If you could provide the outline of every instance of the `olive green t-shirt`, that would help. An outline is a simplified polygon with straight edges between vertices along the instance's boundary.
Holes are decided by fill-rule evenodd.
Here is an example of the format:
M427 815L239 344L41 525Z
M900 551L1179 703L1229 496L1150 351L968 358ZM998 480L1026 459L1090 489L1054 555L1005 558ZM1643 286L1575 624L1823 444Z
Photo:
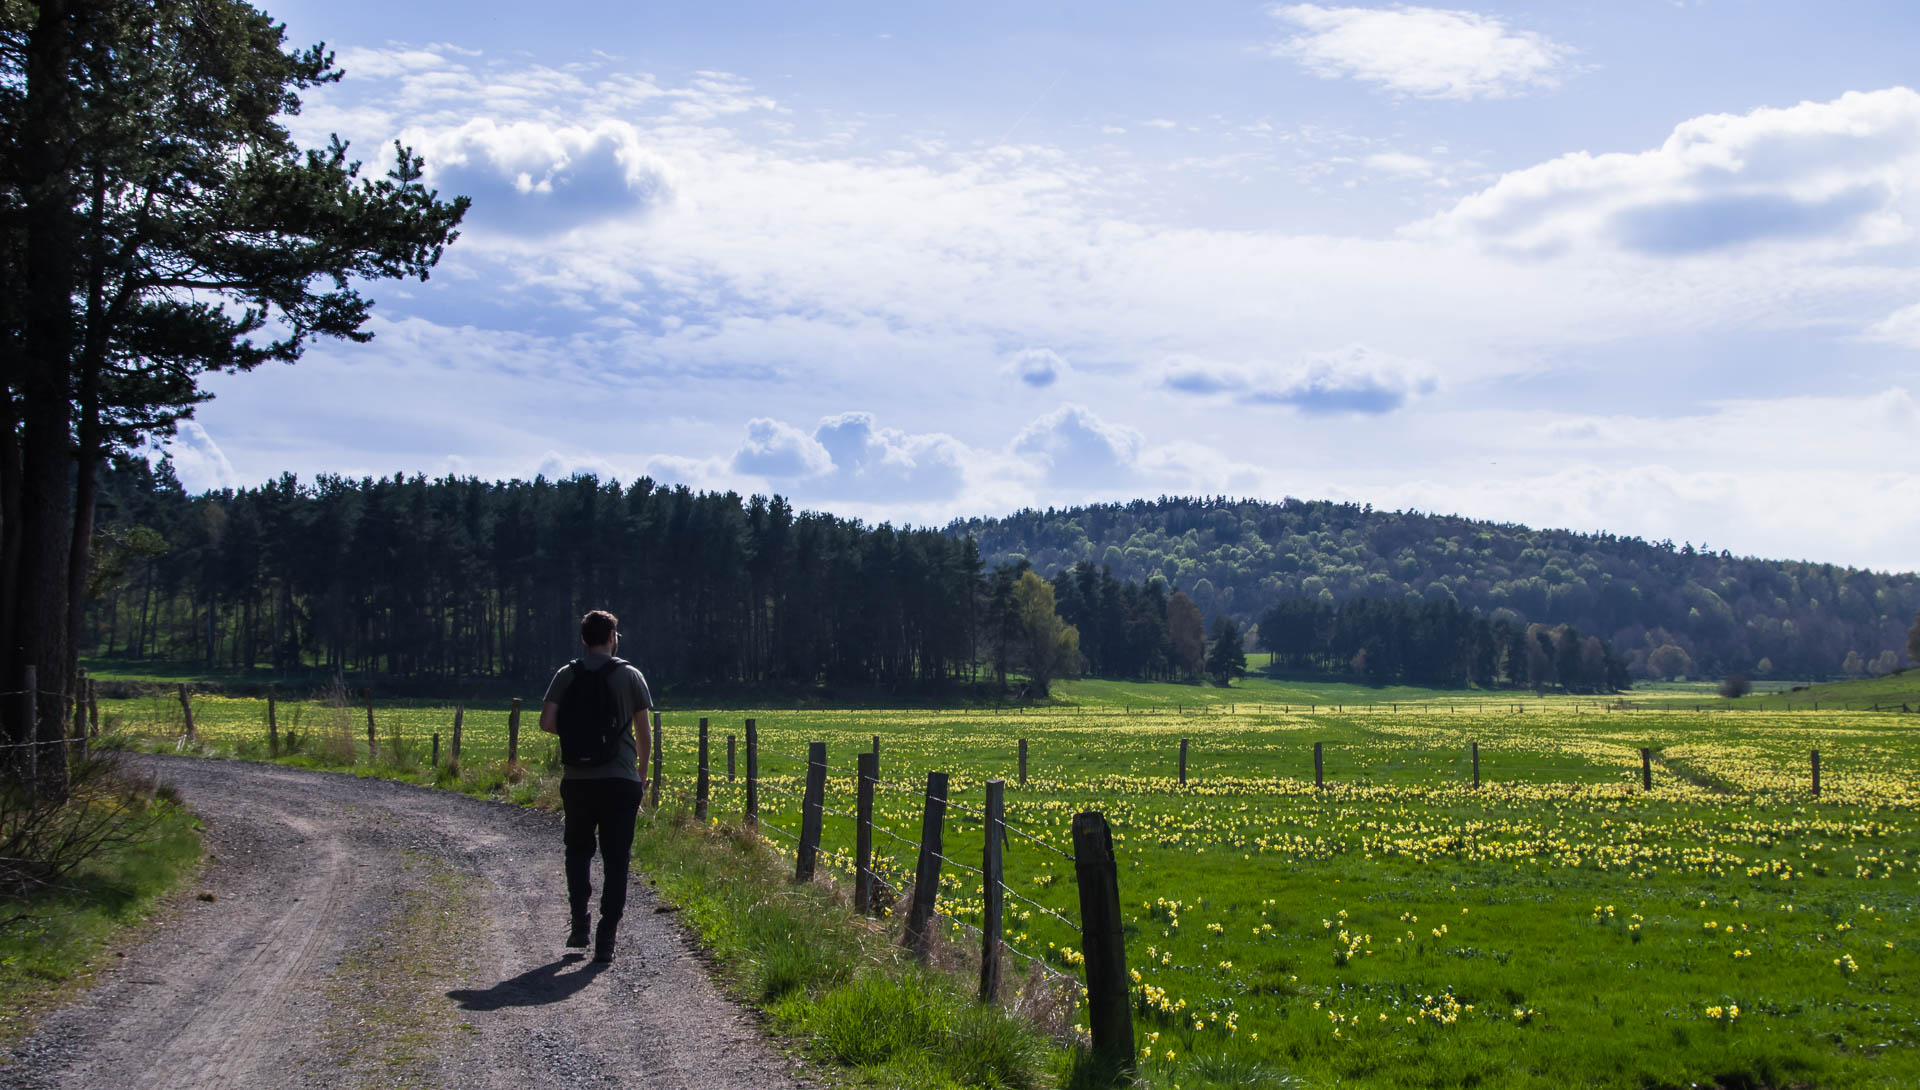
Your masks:
M634 734L634 716L641 716L642 729L646 729L646 716L653 706L649 688L643 674L629 663L614 672L608 684L618 713L626 728L621 737L616 758L604 765L587 767L563 766L562 780L622 778L638 782L643 780L637 768L638 752ZM573 664L569 663L557 671L544 697L545 702L560 704L574 677ZM580 663L588 672L600 670L613 656L589 652L581 657Z

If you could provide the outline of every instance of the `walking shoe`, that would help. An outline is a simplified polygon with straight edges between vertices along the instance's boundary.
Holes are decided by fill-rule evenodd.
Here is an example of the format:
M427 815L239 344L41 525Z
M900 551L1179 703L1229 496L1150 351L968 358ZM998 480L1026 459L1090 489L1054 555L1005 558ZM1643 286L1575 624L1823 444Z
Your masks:
M619 921L602 919L595 940L595 952L592 960L601 963L609 963L613 961L613 954Z
M589 945L590 929L590 922L588 918L582 917L572 921L565 945L569 948L583 948Z

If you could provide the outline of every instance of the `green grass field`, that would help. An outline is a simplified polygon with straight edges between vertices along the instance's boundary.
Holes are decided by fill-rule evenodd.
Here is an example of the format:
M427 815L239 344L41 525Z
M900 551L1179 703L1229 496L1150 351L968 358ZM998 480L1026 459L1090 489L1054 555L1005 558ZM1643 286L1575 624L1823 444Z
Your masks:
M1066 829L1076 811L1100 809L1115 826L1142 1073L1151 1086L1907 1087L1920 1083L1920 872L1919 716L1810 709L1810 692L1729 701L1687 690L1632 694L1634 711L1594 698L1306 686L1259 680L1226 689L1084 681L1060 686L1056 706L1022 711L690 711L665 715L665 786L670 796L692 789L696 715L711 718L714 820L738 821L744 785L726 778L726 735L757 718L767 843L790 851L809 740L829 745L825 866L844 875L852 862L855 753L881 739L876 870L896 888L910 882L926 772L952 774L946 855L978 866L983 782L1006 778L1009 822L1021 831L1007 846L1009 944L1063 974L1076 971L1078 912ZM264 701L197 698L194 711L203 743L258 756L264 749ZM364 711L283 701L280 728L302 733L304 753L364 747ZM436 729L450 747L451 708L417 703L376 708L383 747L399 738L419 759ZM488 776L504 757L505 705L469 706L463 730L469 776ZM181 713L169 696L102 702L113 722L166 745L178 737ZM983 891L975 875L949 867L942 881L942 911L977 924ZM521 759L537 768L547 752L528 715ZM1654 750L1654 791L1640 790L1640 746ZM1312 744L1325 743L1326 788L1313 787ZM1822 751L1822 796L1809 792L1809 749ZM1188 785L1175 780L1179 739L1191 739ZM1015 784L1018 739L1030 741L1029 781ZM1483 788L1471 789L1468 743L1479 742Z

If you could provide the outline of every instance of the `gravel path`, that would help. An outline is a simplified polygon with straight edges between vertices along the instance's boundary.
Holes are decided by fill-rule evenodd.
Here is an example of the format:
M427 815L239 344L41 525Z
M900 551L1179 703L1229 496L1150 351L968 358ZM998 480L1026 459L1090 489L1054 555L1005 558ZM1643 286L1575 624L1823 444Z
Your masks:
M0 1086L27 1088L428 1087L802 1087L811 1085L748 1015L718 992L684 936L636 873L615 963L598 966L563 948L565 913L558 817L418 787L258 764L175 757L138 757L138 770L172 782L205 824L209 864L194 895L180 896L76 1004L47 1016L35 1034L4 1055Z

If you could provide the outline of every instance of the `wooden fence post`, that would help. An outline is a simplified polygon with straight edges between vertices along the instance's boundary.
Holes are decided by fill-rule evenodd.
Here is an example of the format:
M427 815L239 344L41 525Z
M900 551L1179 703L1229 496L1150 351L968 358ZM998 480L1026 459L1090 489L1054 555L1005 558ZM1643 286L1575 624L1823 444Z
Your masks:
M1102 813L1090 810L1074 817L1072 828L1076 876L1080 900L1082 941L1092 1049L1095 1055L1122 1069L1131 1069L1134 1063L1132 1014L1114 853L1110 828Z
M1651 791L1652 786L1651 763L1651 754L1650 747L1641 747L1643 790Z
M729 733L727 737L727 776L729 783L736 780L736 735Z
M871 735L871 751L876 757L881 753L880 736L876 735Z
M821 831L826 771L826 745L824 741L809 742L807 767L800 837L796 858L795 882L806 882L812 880Z
M460 762L463 738L464 703L457 703L452 730L450 753L450 761L455 767Z
M857 754L856 849L856 864L854 894L854 908L862 914L871 914L874 877L872 870L872 815L878 759L876 754L870 752Z
M744 819L747 830L757 832L758 808L757 724L755 718L747 718L745 722L746 750L745 759L746 771Z
M1183 737L1180 742L1178 762L1178 781L1180 786L1186 786L1187 778L1187 767L1189 739Z
M660 804L663 762L662 753L664 739L661 713L655 711L652 718L652 781L650 791L650 806L657 810Z
M706 821L709 792L709 732L708 717L699 717L698 732L698 762L696 775L695 814L696 820Z
M439 764L441 741L441 737L439 732L433 732L431 736L431 751L430 766L437 768Z
M100 733L100 725L97 686L97 680L89 678L87 687L89 726L89 732L93 737L98 737Z
M903 940L923 962L930 956L932 941L932 920L936 909L942 860L944 820L948 788L948 774L943 772L929 772L912 900L905 926Z
M23 690L20 696L20 721L24 729L22 735L26 740L24 748L24 785L29 801L36 800L38 796L38 692L37 665L26 663L23 667ZM184 684L180 689L184 694Z
M267 711L269 734L269 750L270 758L277 758L279 754L279 740L277 726L277 685L269 684L267 691L267 698L268 704Z
M72 697L72 733L80 742L80 755L84 759L88 753L86 723L86 692L90 681L84 668L76 670L76 675Z
M1313 751L1315 785L1317 789L1324 787L1323 776L1323 743L1315 741Z
M518 763L518 743L523 702L522 698L516 697L512 699L509 716L508 733L507 761L510 768Z
M370 687L364 687L362 693L365 704L367 723L367 737L370 761L377 758L378 747L372 695Z
M1479 750L1477 741L1471 742L1472 778L1473 787L1477 790L1481 787Z
M1020 738L1018 746L1018 784L1025 787L1027 781L1028 757L1028 742L1027 738Z
M186 737L189 743L194 743L197 739L189 695L185 683L179 683L176 688L177 696L182 708L185 721ZM29 684L29 689L33 688Z
M1818 750L1814 748L1811 752L1811 787L1813 797L1818 798L1820 794L1820 755Z
M1004 780L987 780L984 813L982 950L979 999L983 1004L996 1002L999 994L1001 971L1001 949L1004 899L1002 846L1004 837Z

